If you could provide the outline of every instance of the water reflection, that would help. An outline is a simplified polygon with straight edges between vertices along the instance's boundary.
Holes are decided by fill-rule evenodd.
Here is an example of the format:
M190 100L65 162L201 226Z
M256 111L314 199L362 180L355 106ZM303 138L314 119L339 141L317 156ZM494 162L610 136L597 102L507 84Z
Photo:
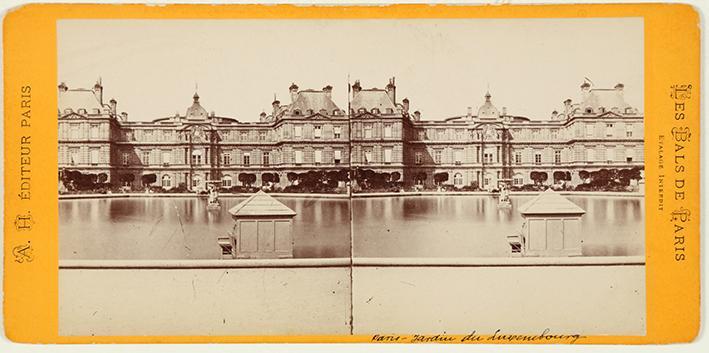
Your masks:
M296 258L331 257L348 257L350 252L350 206L352 207L353 255L361 257L476 257L509 256L509 248L505 237L519 229L522 221L516 209L532 196L512 196L512 208L498 209L496 199L484 196L432 196L424 197L361 198L352 200L331 199L278 198L297 213L293 225ZM227 210L245 198L223 198L222 210L210 211L206 210L206 199L186 198L147 198L137 199L65 200L59 202L60 230L60 259L217 259L221 255L215 239L231 230L233 222ZM584 255L609 256L644 254L644 200L639 198L573 197L570 200L586 210L581 222Z
M505 237L519 230L522 220L516 209L533 196L512 196L512 208L498 209L496 198L477 196L433 196L429 197L402 197L385 199L353 199L353 225L354 255L360 257L475 257L508 256L510 251ZM644 255L644 200L632 198L580 197L573 196L568 199L588 211L581 221L583 241L582 251L584 255L603 256ZM380 219L367 211L382 204L389 204L388 217Z

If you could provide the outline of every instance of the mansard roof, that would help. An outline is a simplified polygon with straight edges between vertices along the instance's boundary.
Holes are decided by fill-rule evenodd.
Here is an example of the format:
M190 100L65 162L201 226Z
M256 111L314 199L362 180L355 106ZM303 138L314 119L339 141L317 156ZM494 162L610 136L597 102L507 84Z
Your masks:
M581 103L581 108L585 110L588 106L594 110L592 111L597 111L601 108L605 108L605 110L609 110L616 108L623 111L627 108L632 108L624 99L622 91L615 89L591 89L588 95L583 100Z
M287 108L288 112L292 114L296 111L298 111L302 114L310 110L316 113L324 110L331 114L336 110L340 110L338 106L333 101L328 93L324 91L308 90L303 90L298 92L295 99Z
M68 108L75 112L81 109L86 109L89 113L95 109L101 110L102 106L98 96L97 96L93 90L87 89L71 89L58 93L58 109L60 113L64 113Z
M381 89L363 89L355 94L351 102L351 107L355 112L362 108L366 109L367 111L371 111L376 108L383 112L389 109L396 111L396 106L395 104L385 90Z

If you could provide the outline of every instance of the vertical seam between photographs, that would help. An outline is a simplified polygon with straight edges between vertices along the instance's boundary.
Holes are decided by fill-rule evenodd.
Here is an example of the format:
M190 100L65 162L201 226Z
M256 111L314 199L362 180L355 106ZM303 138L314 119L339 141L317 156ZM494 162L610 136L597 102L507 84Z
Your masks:
M350 318L349 323L350 335L354 335L354 292L353 288L354 284L354 277L353 273L354 267L353 259L354 255L354 231L353 212L352 181L353 177L352 160L352 132L351 109L351 95L350 76L348 72L347 77L347 111L346 115L348 120L348 144L349 158L348 163L349 167L348 180L349 178L348 197L350 232L350 252L349 257L350 261L349 265L350 293L349 301L350 303Z

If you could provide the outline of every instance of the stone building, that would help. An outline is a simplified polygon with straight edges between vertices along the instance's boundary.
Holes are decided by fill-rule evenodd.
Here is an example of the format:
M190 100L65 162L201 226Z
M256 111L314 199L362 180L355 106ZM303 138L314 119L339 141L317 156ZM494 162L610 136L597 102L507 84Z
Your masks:
M411 113L409 99L397 100L395 82L393 77L383 89L362 87L358 80L353 84L348 109L342 109L332 99L332 86L328 85L319 90L301 89L294 83L289 88L289 103L274 98L271 112L262 112L257 122L243 122L234 117L221 116L204 108L197 92L183 115L179 113L147 122L129 120L128 114L118 112L116 99L104 104L102 82L97 82L92 89L70 89L63 83L58 86L59 169L106 175L111 183L140 185L142 175L156 174L158 185L168 189L183 184L191 190L204 190L206 181L219 182L224 188L242 184L240 174L256 175L256 186L276 177L281 186L289 185L288 173L314 170L331 171L353 168L400 174L404 185L421 184L432 185L436 174L447 173L448 179L443 183L459 187L475 185L491 190L503 182L518 186L534 183L533 176L543 172L545 185L564 181L573 185L581 184L586 173L605 168L643 167L643 117L637 108L629 106L623 98L624 85L619 84L612 88L594 88L588 83L582 84L578 103L568 99L547 117L540 119L509 114L506 108L498 109L488 91L476 112L469 106L466 114L439 120L424 120L418 111Z

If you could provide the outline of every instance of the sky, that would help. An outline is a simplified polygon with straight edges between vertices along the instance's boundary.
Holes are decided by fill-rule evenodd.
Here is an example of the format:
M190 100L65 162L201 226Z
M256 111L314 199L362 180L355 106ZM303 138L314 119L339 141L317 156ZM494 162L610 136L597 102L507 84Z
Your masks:
M507 113L547 120L553 110L560 110L565 99L580 100L580 84L588 77L597 88L611 88L620 82L624 84L626 101L643 111L643 23L641 18L597 18L590 19L438 19L384 20L58 20L58 82L65 82L69 88L91 88L100 76L104 89L104 101L114 97L118 102L118 110L127 112L131 121L146 121L185 112L196 89L206 110L243 121L258 121L260 111L270 112L274 94L283 103L290 103L288 88L294 81L301 89L320 89L328 84L333 86L333 100L343 109L347 107L347 83L359 80L364 88L384 88L391 76L396 78L398 102L407 97L411 102L411 109L421 111L423 119L441 119L466 113L468 106L477 111L488 89L497 108L507 107Z

